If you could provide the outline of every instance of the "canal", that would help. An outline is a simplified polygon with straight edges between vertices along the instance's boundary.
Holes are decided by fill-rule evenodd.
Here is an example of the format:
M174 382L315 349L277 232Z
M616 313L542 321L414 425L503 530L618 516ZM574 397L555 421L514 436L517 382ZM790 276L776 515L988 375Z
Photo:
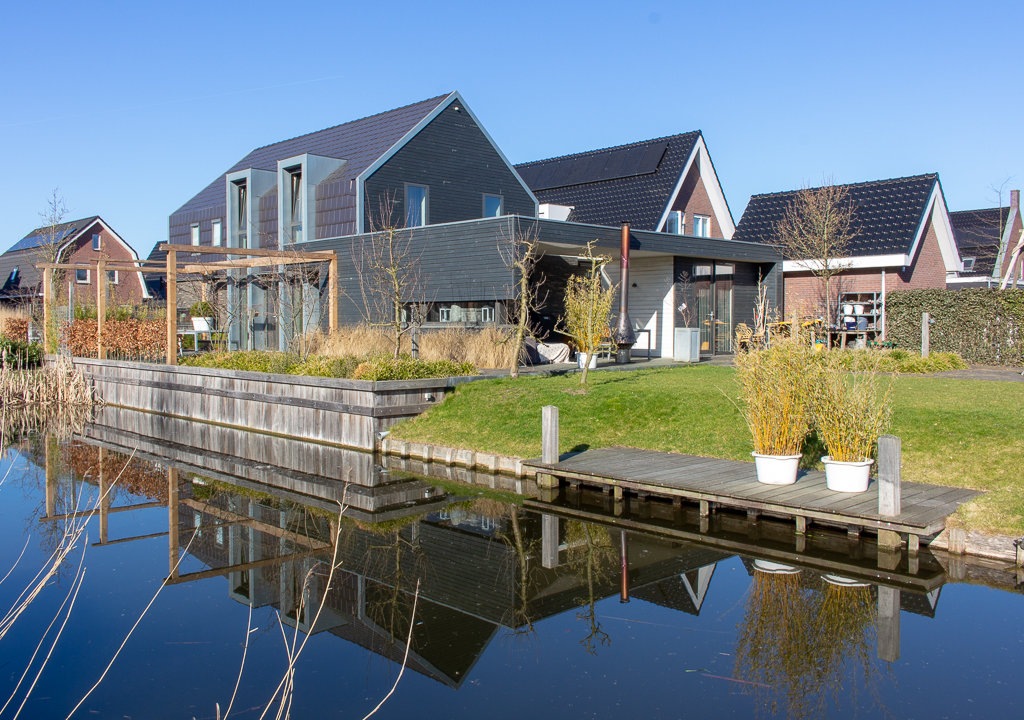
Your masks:
M0 717L207 718L227 717L363 718L387 697L374 717L521 718L850 717L941 718L1018 716L1019 665L1024 658L1024 579L1008 565L921 553L917 558L878 552L870 541L820 529L798 543L788 524L723 515L702 526L696 511L651 501L616 510L600 493L545 494L501 477L428 478L378 464L372 456L108 409L73 439L26 436L6 446L0 467L0 596L2 661Z

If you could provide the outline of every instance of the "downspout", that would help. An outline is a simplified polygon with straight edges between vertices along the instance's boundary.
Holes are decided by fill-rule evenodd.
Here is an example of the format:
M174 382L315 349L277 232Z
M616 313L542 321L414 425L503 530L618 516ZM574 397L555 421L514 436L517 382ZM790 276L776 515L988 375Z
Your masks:
M880 324L881 338L883 342L886 340L886 271L882 268L881 275L881 316L876 320L876 324Z
M617 348L615 364L630 364L630 353L632 345L637 341L628 313L629 267L629 248L630 224L622 221L621 228L620 257L620 283L619 316L614 338Z

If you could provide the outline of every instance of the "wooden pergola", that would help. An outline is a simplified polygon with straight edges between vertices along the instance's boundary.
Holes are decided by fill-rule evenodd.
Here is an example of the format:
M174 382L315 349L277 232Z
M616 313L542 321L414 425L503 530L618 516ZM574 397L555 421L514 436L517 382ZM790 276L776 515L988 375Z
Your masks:
M164 270L166 274L167 335L166 344L166 363L172 365L177 365L177 274L206 274L222 270L259 268L308 263L328 262L328 321L330 331L336 331L338 326L338 259L335 251L294 251L165 244L159 244L159 250L166 252L165 264L146 261L109 261L101 259L95 263L41 263L36 266L43 271L44 343L51 324L52 278L54 270L96 269L97 355L101 360L107 356L103 340L106 306L107 272L113 270L139 272ZM206 263L188 262L178 266L178 254L187 255L218 255L226 258Z

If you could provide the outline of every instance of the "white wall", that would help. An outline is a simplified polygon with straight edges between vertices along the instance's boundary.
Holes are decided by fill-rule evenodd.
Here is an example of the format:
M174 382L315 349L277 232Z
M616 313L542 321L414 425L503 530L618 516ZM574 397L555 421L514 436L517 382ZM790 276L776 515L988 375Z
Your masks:
M673 258L668 256L653 258L630 258L629 316L634 326L650 329L651 357L673 357L674 311ZM611 282L618 283L619 275L619 260L615 260L606 267L606 273ZM638 342L633 349L633 354L646 354L648 338L646 334L638 336ZM613 309L613 315L617 317L618 307L617 303Z

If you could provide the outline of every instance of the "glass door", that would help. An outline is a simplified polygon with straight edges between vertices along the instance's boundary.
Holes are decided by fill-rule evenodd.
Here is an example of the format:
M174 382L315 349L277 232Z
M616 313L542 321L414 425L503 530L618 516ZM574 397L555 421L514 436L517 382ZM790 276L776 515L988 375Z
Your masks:
M710 354L714 344L714 307L712 290L713 268L711 264L693 263L690 279L695 307L695 318L700 331L700 351L702 355Z
M732 264L716 263L713 279L714 295L714 348L715 354L725 354L732 353L734 336L733 327L732 307L735 266Z

